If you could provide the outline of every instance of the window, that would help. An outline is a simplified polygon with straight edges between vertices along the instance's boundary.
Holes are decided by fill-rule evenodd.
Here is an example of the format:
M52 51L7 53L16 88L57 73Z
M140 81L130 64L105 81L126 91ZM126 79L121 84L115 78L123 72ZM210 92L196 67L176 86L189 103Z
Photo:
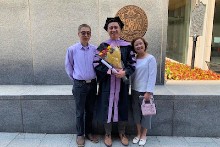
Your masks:
M166 55L167 57L182 63L186 63L186 56L187 58L189 31L190 17L191 5L190 1L186 0L169 0L168 15L168 21L167 40L167 46Z
M213 62L220 63L220 0L216 0L215 7L214 17L213 26L213 34L212 39L211 52L211 56L210 61Z

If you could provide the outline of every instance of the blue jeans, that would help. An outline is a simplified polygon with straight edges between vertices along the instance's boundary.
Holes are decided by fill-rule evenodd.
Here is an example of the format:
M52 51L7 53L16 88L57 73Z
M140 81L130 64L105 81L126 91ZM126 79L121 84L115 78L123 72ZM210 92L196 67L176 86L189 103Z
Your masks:
M78 80L74 80L73 88L72 91L75 99L76 111L76 123L77 135L80 136L84 135L84 134L88 135L87 134L93 133L92 124L93 118L94 106L96 98L97 88L97 83L95 79L90 83L86 83L85 81ZM84 118L85 116L85 120ZM84 127L85 125L85 129Z

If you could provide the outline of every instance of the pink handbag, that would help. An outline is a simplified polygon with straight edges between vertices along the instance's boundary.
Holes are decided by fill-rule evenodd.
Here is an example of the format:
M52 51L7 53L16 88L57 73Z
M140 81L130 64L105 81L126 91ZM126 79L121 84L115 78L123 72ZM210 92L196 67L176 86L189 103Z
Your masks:
M141 105L142 115L146 116L149 115L156 115L156 107L154 101L153 103L153 98L151 98L150 101L150 103L145 103L145 99L144 98Z

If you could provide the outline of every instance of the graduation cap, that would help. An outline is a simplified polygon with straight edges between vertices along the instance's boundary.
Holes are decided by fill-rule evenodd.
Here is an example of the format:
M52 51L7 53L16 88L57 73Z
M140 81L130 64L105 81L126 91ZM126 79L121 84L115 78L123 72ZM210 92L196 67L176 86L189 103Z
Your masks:
M108 24L112 22L118 22L119 25L122 30L124 25L124 24L121 20L119 16L117 16L112 18L108 18L107 17L106 22L104 26L104 28L107 32L108 26Z

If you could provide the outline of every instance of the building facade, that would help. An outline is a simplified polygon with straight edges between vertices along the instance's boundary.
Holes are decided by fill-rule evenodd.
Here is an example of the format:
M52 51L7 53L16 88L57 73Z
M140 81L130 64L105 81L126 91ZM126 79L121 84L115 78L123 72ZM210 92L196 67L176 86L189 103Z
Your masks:
M206 6L205 11L202 35L197 37L195 56L195 66L204 69L208 69L206 62L207 61L209 62L220 63L220 0L169 0L168 13L168 21L167 42L166 57L173 59L179 62L191 65L192 56L193 42L193 37L189 37L190 31L190 26L191 14L194 9L199 3L203 3Z
M164 72L165 56L180 62L190 64L192 53L192 37L189 36L191 12L195 6L201 2L206 5L206 9L204 18L203 35L198 37L195 61L195 67L207 69L206 61L216 62L220 63L220 43L219 39L220 33L220 12L220 0L121 0L116 2L103 0L79 0L63 1L57 0L49 1L27 0L1 0L0 5L0 85L27 84L51 85L56 84L72 84L65 73L64 66L64 61L66 48L79 41L77 33L77 29L80 24L85 23L89 24L92 28L92 34L91 43L98 45L103 41L107 39L108 35L103 28L106 18L115 16L121 8L130 5L135 5L144 11L147 15L148 25L147 31L143 37L149 42L148 51L156 57L158 66L157 84L164 84Z
M56 0L50 1L28 0L0 0L0 73L0 85L9 85L18 84L25 85L29 84L50 85L61 85L72 84L65 71L64 64L66 49L73 44L79 42L78 31L78 26L83 23L90 25L92 29L92 34L90 42L95 45L98 45L109 38L108 34L103 28L107 17L114 17L123 7L130 5L134 5L138 7L146 13L148 26L147 31L143 37L149 42L148 51L156 57L157 61L157 67L158 71L157 78L157 84L164 84L164 64L167 39L168 0L121 0L117 1L99 0Z

